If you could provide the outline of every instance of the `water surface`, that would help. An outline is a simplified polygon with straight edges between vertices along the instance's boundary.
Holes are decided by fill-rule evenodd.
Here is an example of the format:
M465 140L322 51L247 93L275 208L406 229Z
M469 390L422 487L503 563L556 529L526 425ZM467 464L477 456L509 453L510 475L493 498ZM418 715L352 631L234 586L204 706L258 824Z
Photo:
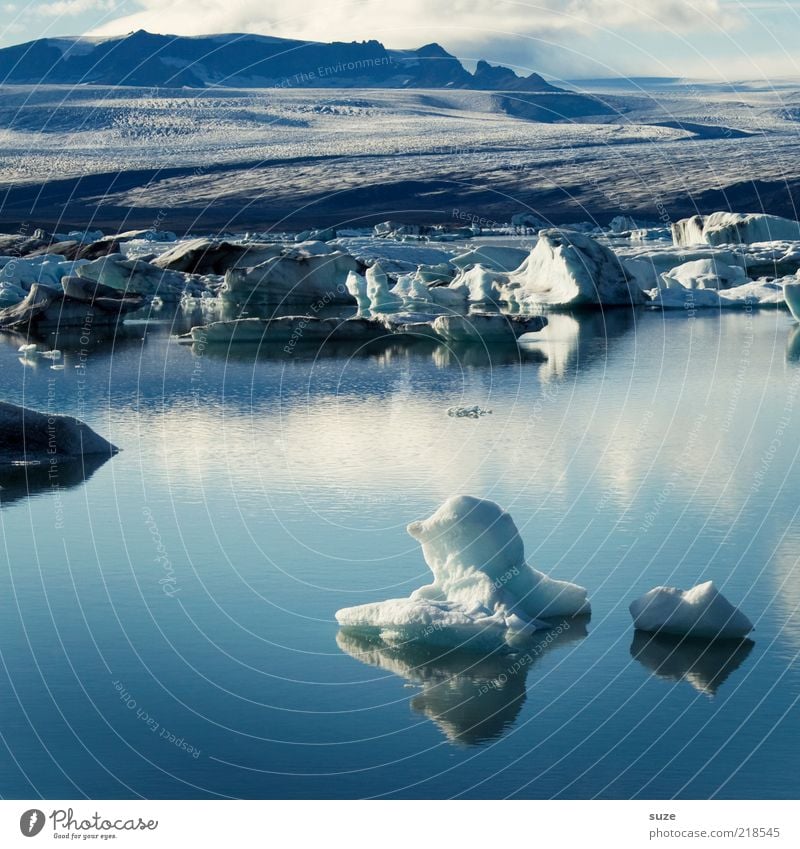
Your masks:
M65 369L52 371L47 360L19 361L17 337L0 337L0 380L4 399L79 416L124 450L85 476L64 471L57 491L44 479L5 479L0 494L0 795L7 797L411 797L796 798L800 792L798 719L800 624L798 617L800 346L786 312L633 316L625 311L584 317L556 316L540 339L520 352L385 343L307 351L196 349L169 339L170 325L129 325L122 336L81 349L80 340L61 338ZM405 527L457 492L493 498L515 517L532 565L589 587L593 615L517 659L410 648L391 650L338 631L333 615L339 607L406 594L427 580L427 568ZM726 648L644 639L633 631L627 608L632 599L658 583L686 586L711 578L757 624L752 640ZM478 420L447 417L447 407L463 404L493 409Z

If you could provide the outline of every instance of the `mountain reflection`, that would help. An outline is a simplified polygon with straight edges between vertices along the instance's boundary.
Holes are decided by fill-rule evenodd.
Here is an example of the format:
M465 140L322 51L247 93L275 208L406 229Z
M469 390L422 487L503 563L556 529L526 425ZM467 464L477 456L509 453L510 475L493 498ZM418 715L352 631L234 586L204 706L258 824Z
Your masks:
M657 677L676 682L686 681L699 692L712 697L716 695L719 688L735 670L743 664L753 648L754 642L748 639L740 640L706 640L667 635L656 635L636 630L630 650L630 654Z
M463 745L480 745L500 737L514 724L526 699L526 681L529 670L553 648L583 639L587 634L585 618L569 620L568 627L554 626L553 630L538 632L527 647L521 645L515 654L495 654L485 655L416 644L397 646L388 645L377 637L343 630L337 634L337 643L341 649L363 663L388 671L419 687L420 691L410 700L411 709L431 720L451 742Z

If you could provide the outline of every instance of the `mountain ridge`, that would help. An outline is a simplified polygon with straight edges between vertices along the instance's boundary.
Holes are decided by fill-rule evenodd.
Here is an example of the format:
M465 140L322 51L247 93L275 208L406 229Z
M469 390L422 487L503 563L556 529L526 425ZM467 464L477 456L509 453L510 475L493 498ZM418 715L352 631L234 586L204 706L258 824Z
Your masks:
M411 50L389 49L377 40L354 42L313 42L259 35L234 33L202 36L159 35L140 30L120 36L44 38L0 49L0 81L4 84L82 84L205 88L209 86L243 87L324 88L447 88L491 91L562 92L536 73L523 78L508 68L479 61L474 74L467 70L456 57L434 42Z

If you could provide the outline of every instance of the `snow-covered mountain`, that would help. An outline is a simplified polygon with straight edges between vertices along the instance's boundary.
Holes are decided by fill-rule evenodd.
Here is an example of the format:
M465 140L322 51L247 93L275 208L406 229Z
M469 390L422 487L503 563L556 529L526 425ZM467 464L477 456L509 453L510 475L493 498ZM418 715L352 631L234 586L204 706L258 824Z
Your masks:
M412 50L392 50L377 41L318 43L247 34L229 34L192 37L154 34L141 30L120 36L102 38L80 37L46 38L0 49L0 83L86 84L171 87L219 85L237 87L440 88L535 92L559 91L536 74L522 78L510 69L480 61L472 74L457 59L436 43Z

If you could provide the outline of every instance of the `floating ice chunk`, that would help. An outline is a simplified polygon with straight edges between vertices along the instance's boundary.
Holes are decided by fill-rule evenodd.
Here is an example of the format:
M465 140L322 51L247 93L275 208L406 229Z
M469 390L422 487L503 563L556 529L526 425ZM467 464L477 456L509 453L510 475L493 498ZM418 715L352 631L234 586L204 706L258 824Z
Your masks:
M60 359L62 355L60 350L55 349L47 351L40 352L41 357L52 360L56 360Z
M554 229L541 231L536 245L521 266L511 273L495 272L478 265L458 275L451 284L451 288L467 290L470 300L500 302L526 309L541 307L560 307L594 305L628 305L644 303L645 295L613 252L585 234Z
M115 292L147 296L159 295L163 300L178 301L185 292L189 278L180 272L169 270L139 259L130 259L119 253L108 255L80 266L76 271L77 277L107 287L109 296Z
M515 342L518 336L540 330L547 325L547 319L542 316L530 316L526 317L497 314L476 314L466 316L454 315L439 316L433 322L432 327L435 333L445 341L461 343Z
M748 213L715 212L707 216L696 215L676 222L672 225L673 242L677 245L692 245L700 243L715 245L744 243L767 242L777 240L800 240L800 222L762 213Z
M713 308L724 309L776 307L784 302L784 289L781 284L763 281L755 281L718 292L712 289L689 289L674 281L667 287L652 290L648 293L652 306L664 309L679 309L688 310Z
M484 409L477 405L467 407L459 406L455 406L448 408L447 413L449 417L459 417L478 418L485 415L491 415L493 411L490 409Z
M286 346L287 353L305 345L331 341L370 340L386 336L386 327L381 323L363 318L321 318L314 316L282 316L272 319L246 318L214 322L193 327L189 334L193 342L201 344L266 344L277 343Z
M433 583L419 588L409 597L362 605L337 611L336 617L341 627L376 633L387 643L419 641L442 645L463 645L474 650L501 646L548 626L547 618L576 616L590 612L585 589L572 583L553 579L526 564L523 543L511 516L493 502L468 496L458 496L447 500L430 518L410 523L407 531L421 543L424 557L434 576Z
M118 449L79 420L72 417L41 412L0 401L0 466L22 463L44 462L49 463L55 458L75 458L97 454L109 456L117 453Z
M685 591L672 587L656 587L630 604L630 611L636 628L643 631L708 638L742 638L754 629L748 617L735 607L717 590L711 580Z
M18 352L22 353L26 353L35 352L37 349L37 345L34 343L22 344L18 349Z
M748 279L744 269L740 266L725 265L712 259L701 259L682 264L663 274L662 279L664 284L667 288L676 283L690 289L703 289L724 290L747 283Z
M403 299L390 292L388 276L377 262L366 270L366 296L373 312L395 312L403 309Z
M359 265L353 257L340 252L325 254L311 254L298 250L268 260L252 268L232 268L227 271L220 295L223 299L271 304L300 304L325 306L331 304L352 304L353 297L348 293L345 283L350 272L359 270Z

